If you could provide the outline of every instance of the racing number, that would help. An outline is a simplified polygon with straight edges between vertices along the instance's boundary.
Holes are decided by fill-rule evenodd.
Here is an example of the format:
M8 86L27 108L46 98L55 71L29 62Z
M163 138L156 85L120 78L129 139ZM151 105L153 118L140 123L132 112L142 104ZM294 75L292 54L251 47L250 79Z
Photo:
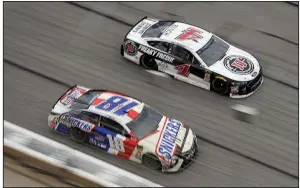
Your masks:
M136 101L135 103L134 101L124 106L124 102L125 104L128 100L127 99L122 97L123 96L114 96L110 98L96 107L96 108L107 111L115 110L114 114L119 115L123 115L127 113L127 111L137 105Z
M179 74L183 76L188 77L190 72L189 73L190 65L188 64L182 64L175 67L176 71L177 69L177 74Z
M108 141L109 139L110 148L111 148L124 153L125 151L123 140L120 139L116 137L112 137L112 135L107 135Z

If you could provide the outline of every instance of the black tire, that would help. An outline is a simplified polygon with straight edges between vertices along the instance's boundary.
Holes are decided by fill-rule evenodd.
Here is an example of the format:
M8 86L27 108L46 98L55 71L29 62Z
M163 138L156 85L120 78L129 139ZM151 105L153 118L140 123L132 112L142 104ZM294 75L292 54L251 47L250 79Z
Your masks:
M154 59L154 58L144 54L144 55L141 56L140 61L140 65L147 69L152 70L156 70L157 72L158 68L157 64Z
M212 90L222 95L228 95L229 93L229 86L228 82L225 81L225 80L218 78L213 78L211 85L212 85Z
M158 157L152 154L144 154L142 158L142 163L149 168L155 170L160 170L162 169L162 165L160 159L159 161Z
M120 53L123 57L124 55L124 49L123 45L121 45L120 49Z
M87 134L83 131L76 127L71 127L70 131L70 135L72 139L73 139L78 143L84 143L87 139Z

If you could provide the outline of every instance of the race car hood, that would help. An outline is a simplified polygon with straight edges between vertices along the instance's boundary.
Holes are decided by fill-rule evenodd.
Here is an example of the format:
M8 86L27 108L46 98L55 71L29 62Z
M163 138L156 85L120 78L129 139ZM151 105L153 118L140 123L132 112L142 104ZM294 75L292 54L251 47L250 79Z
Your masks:
M208 68L211 71L224 76L235 81L249 81L254 79L261 69L257 59L250 54L240 49L233 46L230 46L230 47L223 58Z
M154 152L162 159L169 159L177 153L183 153L191 149L193 144L194 136L194 134L190 128L186 126L181 122L177 120L168 118L169 117L164 116L161 121L158 128L153 135L148 138L147 139L147 143L153 145L150 147L154 148Z

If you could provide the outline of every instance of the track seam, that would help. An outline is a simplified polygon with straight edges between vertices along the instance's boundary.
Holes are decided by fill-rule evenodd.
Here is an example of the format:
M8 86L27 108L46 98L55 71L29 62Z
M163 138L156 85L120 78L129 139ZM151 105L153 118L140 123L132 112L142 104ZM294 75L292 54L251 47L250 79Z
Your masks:
M65 2L68 4L76 7L93 13L100 16L105 17L119 23L130 27L134 26L134 24L132 24L123 20L120 19L104 13L98 11L80 4L73 2ZM269 76L265 75L262 75L265 77L269 79L279 83L286 86L293 88L291 89L299 90L299 88L296 88L298 87L291 84L284 82ZM291 4L295 6L298 6L294 4L289 2L285 2Z
M67 83L51 77L39 72L32 69L28 68L25 66L20 65L12 61L8 60L4 58L3 57L3 62L7 62L7 63L12 65L27 72L30 72L31 73L39 76L46 79L58 84L68 87L70 87L73 85L70 85Z
M268 164L264 162L249 156L238 151L230 148L218 143L211 140L203 137L199 135L196 135L199 139L204 141L208 143L238 155L252 161L271 169L281 173L289 176L293 178L298 179L298 176L280 169L274 166ZM69 87L73 86L75 84L69 84L65 82L60 81L44 74L38 72L29 68L18 64L10 60L8 60L4 58L2 62L7 63L16 67L24 71L29 72L33 74L41 77L48 80L53 81L53 82L64 86Z

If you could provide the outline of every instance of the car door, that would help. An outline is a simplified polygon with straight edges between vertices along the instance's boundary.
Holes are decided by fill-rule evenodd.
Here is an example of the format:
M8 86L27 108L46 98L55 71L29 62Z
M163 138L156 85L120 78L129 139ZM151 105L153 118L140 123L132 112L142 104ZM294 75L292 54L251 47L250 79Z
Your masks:
M98 144L98 146L104 149L108 152L125 158L129 158L131 155L137 143L137 139L136 139L126 131L122 125L115 121L109 118L105 117L102 116L100 120L99 125L96 129L94 138L93 138L97 143L100 143L100 145ZM92 142L96 142L92 140L91 140Z
M178 61L178 63L174 66L171 74L177 79L206 89L209 89L210 85L210 83L208 77L210 75L193 54L188 50L178 45L173 44L171 47L170 53L178 58L182 60L183 61Z
M158 70L162 72L169 73L169 68L173 67L174 62L176 65L176 57L175 60L174 57L175 56L170 56L170 52L169 54L171 48L171 44L167 42L161 41L148 41L148 43L149 45L157 50L160 50L164 52L165 53L161 53L161 52L155 54L155 62L156 62L158 66ZM174 60L173 61L168 61L171 59L166 56L172 57Z

